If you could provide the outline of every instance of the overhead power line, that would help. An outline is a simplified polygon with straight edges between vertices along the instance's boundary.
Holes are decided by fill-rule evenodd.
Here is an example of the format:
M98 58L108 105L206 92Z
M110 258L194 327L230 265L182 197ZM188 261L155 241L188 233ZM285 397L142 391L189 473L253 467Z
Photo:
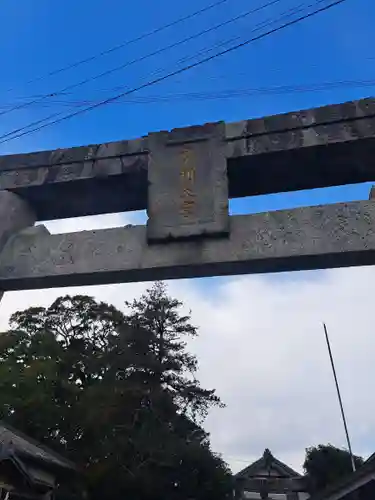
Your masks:
M252 88L239 88L225 89L218 91L184 92L167 94L143 96L136 96L123 99L114 102L111 104L138 104L169 103L172 101L195 101L220 100L259 96L282 95L301 93L308 93L330 91L338 89L369 88L375 87L375 78L368 80L343 80L305 84L294 84ZM64 106L73 108L87 106L99 101L93 100L62 100L45 103L42 104L45 106ZM43 121L49 118L41 120Z
M207 6L192 13L186 15L143 34L128 40L96 54L67 65L40 76L34 78L24 83L27 85L37 82L75 68L87 63L91 62L111 53L115 52L128 46L153 36L170 28L208 12L221 5L228 2L230 0L219 0ZM14 87L7 90L6 92L10 92L14 90Z
M114 96L105 99L85 108L56 119L47 123L44 123L39 126L34 128L9 137L14 131L1 137L0 144L10 141L23 136L31 134L53 125L70 119L74 117L93 110L119 100L121 98L164 81L172 77L207 63L219 57L226 55L250 44L255 41L259 40L293 25L313 17L338 5L343 3L347 0L336 0L315 10L283 24L266 32L225 49L203 59L199 61L190 64L152 80L146 82L138 86ZM322 3L321 1L316 3L312 6Z
M233 17L213 26L168 45L148 53L145 55L126 62L122 64L98 74L84 79L79 82L67 86L62 89L50 92L28 102L16 105L6 111L0 112L0 116L25 108L42 101L50 98L62 95L66 92L77 88L91 82L110 75L138 63L177 47L205 35L238 21L278 3L283 0L269 0L268 2L258 7L249 10L239 15Z
M241 39L240 35L217 43L204 48L192 55L181 58L175 64L182 64L195 59L196 57L205 55L215 50L232 44ZM286 11L277 19L272 18L256 24L255 28L251 29L251 33L254 33L262 29L273 25L277 22L290 18L293 15L303 11L307 4L299 4L298 6L291 8ZM12 136L17 133L20 133L26 130L46 122L51 119L55 119L59 117L63 117L64 113L60 112L61 113L54 113L42 119L35 121L1 136L0 139ZM168 70L168 69L161 68L147 75L150 77L153 76L157 76L161 73ZM318 3L326 2L328 0L319 0ZM127 88L122 85L122 89ZM311 5L306 6L311 8ZM35 103L39 102L37 99Z
M28 125L24 126L5 134L0 137L0 139L11 136L15 134L36 126L42 123L48 122L48 120L56 118L64 115L64 112L60 112L58 113L54 113L46 117L30 123ZM177 64L184 63L193 59L198 56L206 54L213 51L215 48L219 48L226 45L231 42L233 42L241 38L238 36L224 42L222 41L206 49L201 50L197 53L192 56L186 56L178 60ZM155 71L148 75L149 76L157 75L165 70L161 69ZM45 104L50 101L42 102L39 104ZM81 107L85 106L87 104L83 104ZM93 102L98 102L97 100Z
M277 18L270 18L256 24L254 28L249 32L254 33L260 30L290 17L302 11L307 7L311 7L311 5L306 6L306 3L302 3L281 13L281 15ZM238 35L201 49L192 56L185 56L174 63L179 64L191 60L198 56L206 54L213 51L215 48L219 48L233 43L242 37ZM50 102L52 98L52 94L38 94L36 95L32 95L13 98L19 101L27 101L30 99L35 99L30 103L30 106L38 103L40 98L42 101L46 96L51 97ZM114 92L119 90L123 90L128 87L123 85L119 85L111 88L94 89L98 92ZM75 94L70 90L62 90L54 93L53 97L62 96L66 96ZM15 104L10 104L8 105L4 104L1 108L6 109L15 107ZM157 70L150 73L153 75L164 70L164 67L161 71ZM329 0L319 0L325 2ZM151 76L149 72L147 76ZM57 102L55 98L53 102ZM278 69L280 72L281 68Z
M371 87L375 86L375 79L370 79L354 80L347 79L343 80L337 80L325 82L318 82L299 84L295 84L271 86L240 89L234 89L219 91L222 92L258 92L265 95L271 92L282 93L284 88L286 93L291 92L309 92L339 88L348 88ZM56 105L76 106L81 105L87 105L98 101L93 99L89 100L74 100L54 99L42 104L41 107L50 107ZM92 91L94 93L105 93L116 92L127 88L124 84L111 87L97 88ZM205 75L205 81L228 80L228 75L224 73L216 73L211 75ZM231 72L231 79L250 78L249 72L241 72L235 73ZM273 67L266 70L274 73L285 72L285 67ZM6 102L0 105L0 110L15 106L13 102ZM311 63L309 60L309 68L319 68L321 63ZM206 52L220 45L224 45L228 41L217 44L201 52ZM195 94L200 92L188 93L184 92L179 94L172 94L172 97L179 95L187 96L191 94ZM19 101L23 101L29 99L30 97L19 96L14 98ZM362 61L375 60L374 56L361 58ZM73 96L75 92L65 92L63 96ZM152 99L162 97L169 97L165 94L162 96L151 96ZM242 37L238 36L230 40L240 39ZM41 97L40 93L31 97ZM146 100L151 97L145 96ZM143 98L139 98L143 103ZM208 91L207 95L211 95Z
M14 130L1 136L0 139L4 139L5 137L9 137L15 134L15 133L19 133L30 128L43 123L48 122L48 120L56 118L64 115L64 112L60 112L58 113L54 113L46 117L30 123L27 125ZM195 58L196 56L203 55L215 49L227 44L232 41L239 39L241 37L236 37L231 39L224 42L220 42L212 46L208 49L201 50L193 56L188 56L184 57L177 61L177 63L183 63ZM162 71L158 70L150 74L153 75L158 74ZM49 104L49 101L39 103L39 105L45 104ZM85 106L87 104L83 104L81 107Z

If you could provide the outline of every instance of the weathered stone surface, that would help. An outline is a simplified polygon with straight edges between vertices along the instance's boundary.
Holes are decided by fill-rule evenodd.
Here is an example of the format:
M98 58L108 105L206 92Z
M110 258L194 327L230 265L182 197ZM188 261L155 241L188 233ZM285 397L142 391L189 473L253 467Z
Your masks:
M10 237L20 231L34 224L36 219L35 214L31 208L26 202L16 195L10 192L4 191L0 191L0 251Z
M364 182L375 181L375 98L363 100L245 121L226 125L226 150L229 190L229 198ZM0 189L8 189L20 195L35 208L39 220L147 209L148 137L134 140L61 150L0 157ZM190 127L190 133L195 133L202 127ZM186 133L181 129L180 138Z
M127 156L146 152L147 143L144 138L138 138L133 140L125 140L116 142L77 147L21 154L0 156L0 171L19 170L32 168L47 167L58 165L65 165L106 158L114 158L120 156Z
M229 238L176 242L165 244L148 245L146 227L140 226L56 235L41 234L36 235L31 231L25 231L10 239L0 255L0 289L7 290L152 280L249 273L260 273L375 264L375 202L365 201L271 212L253 215L231 217L231 230Z
M34 224L36 217L33 211L26 202L16 195L6 191L0 191L0 253L9 239L20 231ZM0 302L4 292L0 285Z
M339 124L343 122L350 123L350 121L356 122L364 118L370 118L375 116L375 98L365 99L303 110L290 112L288 113L230 123L226 125L226 137L228 141L235 140L241 137L254 137L276 133L313 128L319 126L325 126Z
M224 123L218 123L197 127L180 129L149 135L150 161L148 171L148 213L147 234L149 242L225 235L229 232L228 187L225 152Z
M25 198L35 208L38 220L45 220L123 211L124 203L132 210L139 210L145 208L144 202L147 191L147 178L148 158L147 154L143 154L91 160L66 164L11 170L0 172L0 189L9 190Z

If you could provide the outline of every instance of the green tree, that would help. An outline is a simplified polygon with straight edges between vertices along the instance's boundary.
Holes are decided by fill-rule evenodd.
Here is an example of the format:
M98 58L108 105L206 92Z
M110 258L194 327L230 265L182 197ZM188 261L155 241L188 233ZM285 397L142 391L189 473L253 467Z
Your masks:
M11 330L0 335L0 397L2 417L10 421L16 427L40 440L44 440L61 451L74 452L77 443L83 439L82 419L80 414L81 402L87 397L88 389L100 381L108 369L106 357L109 339L123 321L123 315L113 307L85 296L60 297L48 308L31 308L25 311L15 313L10 320Z
M213 406L224 406L213 390L202 389L196 377L198 364L196 357L187 352L187 339L198 335L197 328L192 325L190 316L182 312L183 305L180 301L169 296L165 284L157 281L140 299L125 303L129 309L127 316L128 323L136 329L141 328L144 336L142 342L148 344L141 347L147 355L145 359L150 369L154 382L161 385L171 396L179 411L186 414L195 421L203 420L207 414L208 409Z
M109 305L85 296L61 297L48 308L33 308L14 314L11 319L11 330L0 335L0 405L3 417L16 427L37 439L64 453L86 470L87 484L93 498L102 498L110 493L113 498L128 495L147 500L214 497L226 498L231 488L231 476L224 462L211 451L208 436L200 425L210 405L222 404L213 391L201 388L195 377L198 361L187 352L184 336L197 334L188 317L180 314L181 303L167 296L165 287L158 282L139 300L132 303L127 315Z
M344 449L340 449L330 445L319 445L316 447L311 447L306 450L306 454L305 461L303 466L307 477L309 486L312 493L320 491L346 476L352 472L351 458L349 452ZM363 463L363 458L358 456L354 456L356 468L359 468Z

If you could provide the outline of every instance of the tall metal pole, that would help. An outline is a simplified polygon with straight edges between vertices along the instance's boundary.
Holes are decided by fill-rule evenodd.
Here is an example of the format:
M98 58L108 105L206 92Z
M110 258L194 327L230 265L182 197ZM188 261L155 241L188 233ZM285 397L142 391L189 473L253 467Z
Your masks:
M352 468L354 473L356 471L356 467L353 454L350 440L348 430L345 414L342 401L339 385L334 363L332 352L329 339L328 334L327 328L325 323L323 323L324 331L327 345L331 364L332 369L336 387L338 399L340 407L343 422L345 431L348 448L350 455Z

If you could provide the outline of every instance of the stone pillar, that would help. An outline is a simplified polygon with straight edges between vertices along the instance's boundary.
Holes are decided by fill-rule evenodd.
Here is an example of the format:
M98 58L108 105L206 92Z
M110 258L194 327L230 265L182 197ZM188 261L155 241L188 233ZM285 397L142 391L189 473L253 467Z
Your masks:
M287 500L299 500L299 497L298 492L294 491L292 492L288 492L286 496Z
M237 500L242 500L244 497L244 486L245 482L243 478L235 478L234 481L234 499Z
M17 195L8 191L0 191L0 260L1 258L1 251L11 236L28 227L33 226L36 220L36 215L33 210L26 201L25 201ZM4 292L0 290L0 302Z

